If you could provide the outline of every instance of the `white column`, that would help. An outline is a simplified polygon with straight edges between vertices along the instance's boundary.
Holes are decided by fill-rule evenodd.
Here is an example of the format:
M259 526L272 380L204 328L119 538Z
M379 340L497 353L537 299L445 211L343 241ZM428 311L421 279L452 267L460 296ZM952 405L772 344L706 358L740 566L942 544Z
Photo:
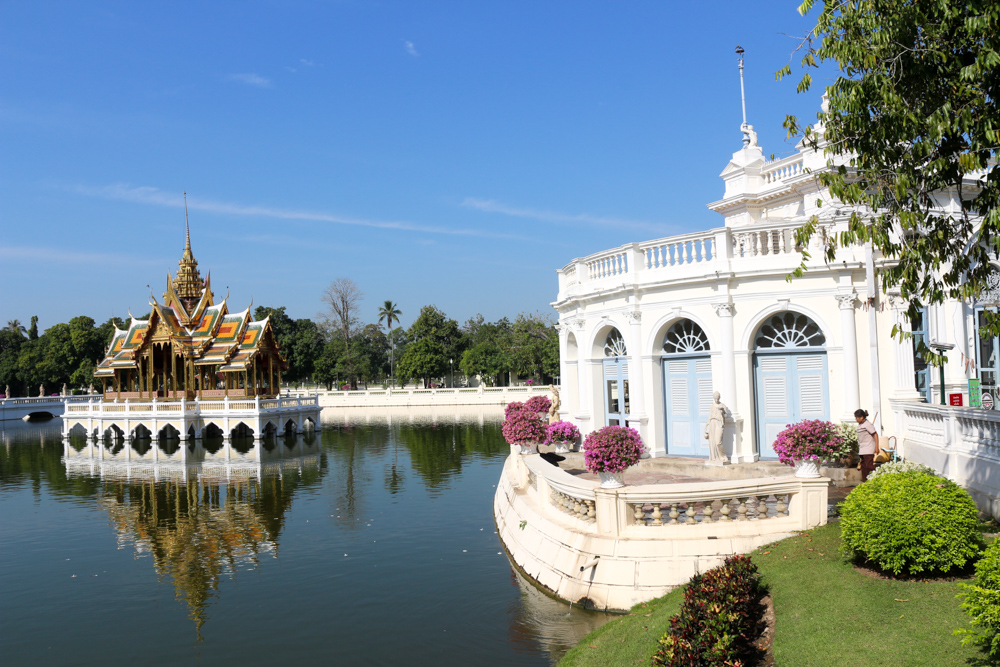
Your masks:
M579 319L575 324L577 331L578 358L577 365L577 394L576 417L578 421L590 419L589 403L591 394L591 368L588 351L589 347L581 343L585 322Z
M629 384L630 414L628 425L638 431L645 443L647 439L645 426L648 419L645 409L644 385L644 368L642 358L642 345L641 312L636 310L626 312L626 318L630 323L630 331L628 347L629 355L628 380Z
M891 347L894 359L895 373L895 385L891 394L893 398L909 400L922 400L922 395L915 387L915 375L913 345L913 338L902 340L894 336ZM909 303L898 295L889 295L888 299L892 312L893 323L901 332L912 332L911 324L905 314Z
M752 451L743 452L743 431L744 421L739 412L736 381L735 341L733 315L734 308L732 303L713 304L719 319L721 354L721 400L729 409L732 419L732 426L726 426L733 429L733 438L724 437L723 446L734 463L745 462L753 462L755 457ZM746 439L746 442L752 443L753 439Z
M848 422L852 416L854 411L860 407L860 387L855 312L854 307L856 300L856 296L853 292L849 294L837 294L836 298L840 307L843 345L844 383L844 410L842 418ZM872 369L873 374L878 369Z

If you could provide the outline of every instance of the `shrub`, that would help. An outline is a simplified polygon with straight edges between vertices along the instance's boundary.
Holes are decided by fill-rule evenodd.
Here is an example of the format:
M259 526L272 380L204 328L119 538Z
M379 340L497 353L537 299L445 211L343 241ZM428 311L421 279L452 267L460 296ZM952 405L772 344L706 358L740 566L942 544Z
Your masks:
M559 421L548 425L546 429L546 436L543 444L566 443L575 443L581 435L578 429L573 423L563 421Z
M723 565L693 577L687 586L679 613L670 619L670 631L659 640L660 647L652 659L652 664L671 667L710 666L741 666L745 659L751 662L759 653L753 643L758 634L763 610L761 600L765 592L756 567L747 555L729 556Z
M502 435L509 444L522 444L542 442L545 437L545 424L536 412L532 412L522 403L510 403L505 410L505 419L502 426Z
M939 572L945 573L954 568L961 569L975 559L982 547L982 540L977 528L977 509L969 494L951 481L920 471L873 476L852 491L841 507L841 534L845 551L854 558L864 557L883 571L889 571L896 575Z
M839 452L843 446L843 438L838 427L830 422L821 420L804 420L788 427L779 433L773 444L773 448L778 455L780 462L789 465L795 465L796 460L817 459L826 459L839 456Z
M996 662L1000 655L1000 540L994 540L989 546L976 565L976 578L973 584L960 584L964 597L961 607L969 614L973 628L981 628L981 634L973 630L964 629L956 630L954 634L963 636L963 644L975 643L981 645Z
M619 426L606 426L588 434L584 442L583 448L585 452L585 463L588 470L595 473L600 472L618 473L637 463L646 450L636 429Z
M859 455L859 447L856 422L842 422L837 428L842 440L841 446L832 457L842 459Z
M877 476L906 472L921 472L933 475L937 475L936 471L932 468L922 464L908 461L896 461L898 462L886 463L880 466L873 472L869 476L869 480Z
M524 403L524 407L528 410L535 413L545 413L547 414L551 406L551 402L548 396L533 396Z

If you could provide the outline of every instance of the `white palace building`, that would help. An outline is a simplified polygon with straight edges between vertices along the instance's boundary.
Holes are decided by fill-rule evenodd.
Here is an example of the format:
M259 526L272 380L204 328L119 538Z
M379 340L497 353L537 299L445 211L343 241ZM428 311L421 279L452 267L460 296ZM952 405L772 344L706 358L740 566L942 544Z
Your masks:
M800 145L793 156L769 162L748 125L743 144L722 171L724 196L707 206L722 215L722 226L705 231L629 244L576 259L558 271L559 291L553 306L558 312L561 358L562 418L576 423L584 434L612 423L636 428L654 456L709 457L704 427L713 391L718 391L731 413L723 445L734 463L776 458L771 443L786 425L806 418L851 422L858 407L868 410L886 443L896 443L903 457L931 465L969 489L985 510L1000 496L1000 412L969 406L969 379L981 379L984 407L997 404L998 340L978 332L982 309L997 306L996 293L972 304L952 301L925 309L919 321L907 321L904 301L896 294L882 292L873 277L886 260L864 245L838 249L835 260L828 263L821 249L827 237L846 228L849 212L818 183L817 174L829 168L825 154ZM938 367L927 367L915 353L912 339L901 342L890 334L896 324L931 344L951 344L942 387ZM820 220L804 277L785 279L803 260L793 232L815 214ZM958 211L954 193L942 192L938 205Z

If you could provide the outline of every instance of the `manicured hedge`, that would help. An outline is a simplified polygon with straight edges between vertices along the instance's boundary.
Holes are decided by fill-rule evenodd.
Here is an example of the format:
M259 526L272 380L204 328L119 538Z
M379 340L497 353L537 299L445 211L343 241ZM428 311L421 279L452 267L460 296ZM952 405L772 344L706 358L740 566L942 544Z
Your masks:
M760 656L753 643L759 634L763 610L761 600L765 592L757 568L748 556L739 555L727 558L723 565L693 577L688 584L680 612L670 619L670 631L659 640L660 648L653 657L652 664L669 667L737 667Z
M865 559L884 571L895 574L946 573L954 569L962 569L974 561L982 550L982 539L978 529L978 513L974 502L967 492L949 480L923 471L910 471L872 477L851 492L841 507L843 545L848 555L858 559Z
M981 645L996 662L1000 662L1000 538L992 542L976 565L976 578L973 584L960 584L964 595L964 600L961 606L970 615L973 628L978 628L980 632L963 629L955 633L963 635L963 644L975 643Z

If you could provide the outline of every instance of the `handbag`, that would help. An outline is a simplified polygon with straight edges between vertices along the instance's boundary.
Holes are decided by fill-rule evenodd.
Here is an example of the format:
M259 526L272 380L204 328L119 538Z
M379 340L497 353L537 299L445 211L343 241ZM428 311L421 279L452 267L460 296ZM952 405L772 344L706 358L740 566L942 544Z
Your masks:
M884 449L880 449L876 454L873 460L875 464L880 464L889 462L891 460L891 456L889 452Z

